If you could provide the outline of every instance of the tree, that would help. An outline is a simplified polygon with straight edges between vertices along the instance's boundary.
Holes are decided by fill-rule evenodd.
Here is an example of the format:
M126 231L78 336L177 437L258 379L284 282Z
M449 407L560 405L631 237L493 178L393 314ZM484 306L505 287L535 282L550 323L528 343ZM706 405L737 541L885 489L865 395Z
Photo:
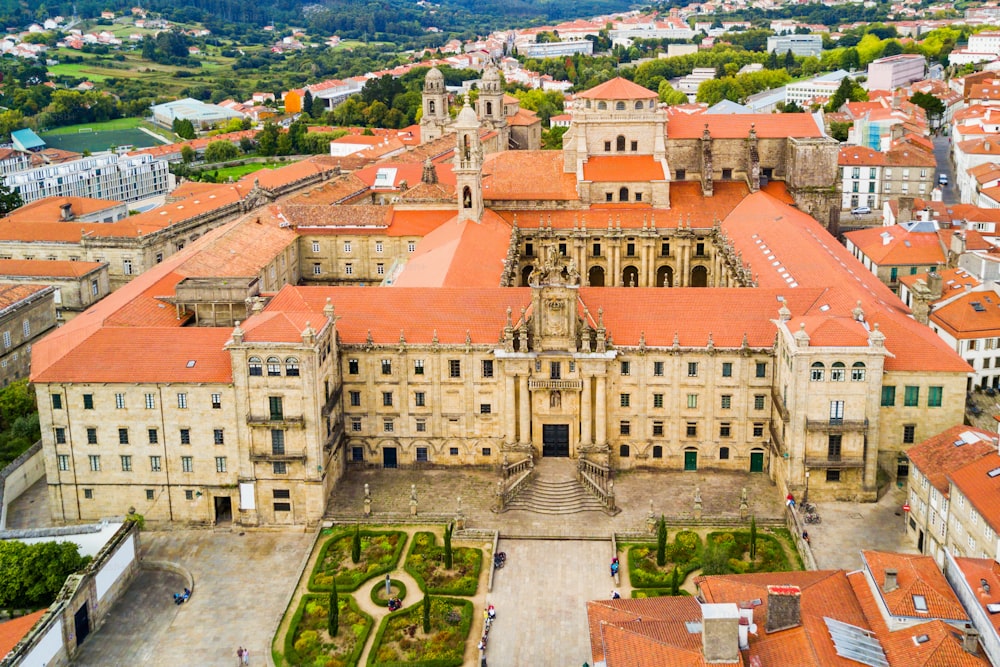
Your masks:
M563 137L569 128L564 126L556 126L542 132L542 150L561 150L563 146Z
M314 98L311 92L307 89L303 97L302 106L301 104L302 111L312 116L312 109L314 101Z
M453 524L449 524L445 527L444 538L444 563L446 569L451 570L453 566L452 537Z
M328 621L328 632L331 637L336 637L339 629L339 601L336 583L334 580L329 598Z
M750 534L749 555L751 561L755 560L757 547L757 528L754 514L751 518Z
M675 566L672 573L671 580L671 595L676 596L680 594L679 583L680 585L680 572L679 567Z
M686 94L673 88L667 80L662 80L658 87L658 100L668 105L676 105L685 104L689 101Z
M422 618L423 632L426 634L430 634L431 630L430 617L430 604L431 602L429 594L425 594L423 601Z
M0 218L7 215L24 204L23 200L19 192L16 188L12 190L5 184L0 181Z
M728 555L725 548L713 539L709 539L706 544L703 554L702 561L703 569L702 567L703 574L708 575L726 574L729 570L728 563Z
M945 105L939 98L929 93L917 92L908 100L912 103L924 109L927 115L928 119L932 121L932 125L941 118L945 111Z
M662 514L657 525L657 565L661 567L666 564L666 554L667 532L664 516Z
M192 121L188 119L177 119L175 118L172 123L172 128L175 134L186 140L194 139L196 135Z
M67 576L79 570L90 561L90 557L81 556L77 545L70 542L47 542L28 545L21 541L0 542L0 607L35 607L46 606L52 602L64 584Z
M842 142L847 142L849 135L849 131L853 124L851 121L830 121L829 135L836 140Z
M271 122L267 122L257 136L258 149L258 153L263 156L272 156L276 154L277 150L277 142L280 131L277 125Z
M361 545L360 528L359 524L356 524L355 530L352 541L351 556L352 562L356 564L360 561L361 551Z
M180 152L183 163L189 164L195 160L196 156L196 152L190 145L185 144L181 148Z
M234 159L239 156L239 149L229 141L225 140L219 140L209 143L206 147L204 153L204 160L207 162L220 162Z

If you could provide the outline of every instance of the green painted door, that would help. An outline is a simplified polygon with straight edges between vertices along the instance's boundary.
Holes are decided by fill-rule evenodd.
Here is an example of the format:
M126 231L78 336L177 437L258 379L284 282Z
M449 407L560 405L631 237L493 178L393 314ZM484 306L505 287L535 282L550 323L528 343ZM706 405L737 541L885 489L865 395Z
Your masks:
M750 452L750 472L763 472L764 456L764 452Z
M697 470L697 451L684 451L684 471L693 471Z

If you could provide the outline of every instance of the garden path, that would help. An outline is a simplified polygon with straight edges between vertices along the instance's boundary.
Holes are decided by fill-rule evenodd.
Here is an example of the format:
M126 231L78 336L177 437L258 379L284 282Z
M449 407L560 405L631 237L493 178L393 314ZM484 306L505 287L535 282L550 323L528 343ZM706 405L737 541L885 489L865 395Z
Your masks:
M360 609L371 616L374 620L372 629L367 638L365 647L361 654L358 664L363 665L367 664L368 657L373 647L375 636L384 617L390 613L387 607L376 605L371 599L370 592L375 583L384 584L384 580L380 578L370 580L361 585L353 594L355 601ZM401 582L406 588L406 595L403 601L404 606L411 606L423 599L423 594L418 583L402 566L390 572L390 578ZM407 530L407 541L404 545L401 560L405 561L405 555L415 530Z

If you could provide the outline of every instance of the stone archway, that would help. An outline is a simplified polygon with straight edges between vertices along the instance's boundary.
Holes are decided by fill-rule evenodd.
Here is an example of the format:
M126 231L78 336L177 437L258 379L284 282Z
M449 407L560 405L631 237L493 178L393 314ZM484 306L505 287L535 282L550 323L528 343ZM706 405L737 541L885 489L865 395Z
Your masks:
M605 287L605 272L603 267L599 266L592 266L588 272L588 285L594 287Z
M638 269L634 266L630 265L623 268L622 273L622 285L627 287L630 286L639 286L639 278Z
M529 278L533 270L533 266L529 265L523 268L521 272L521 286L529 286Z
M672 267L668 266L662 266L657 269L656 278L656 287L662 287L667 286L672 287L674 284Z
M701 266L696 266L691 269L691 274L690 287L708 287L708 271L707 267Z

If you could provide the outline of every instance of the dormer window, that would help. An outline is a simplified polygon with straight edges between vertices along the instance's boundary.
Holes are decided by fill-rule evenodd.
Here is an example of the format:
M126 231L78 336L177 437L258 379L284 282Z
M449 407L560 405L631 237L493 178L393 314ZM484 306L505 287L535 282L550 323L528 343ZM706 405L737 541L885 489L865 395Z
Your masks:
M615 109L615 110L620 111L624 111L625 109L625 103L622 101L616 102Z

